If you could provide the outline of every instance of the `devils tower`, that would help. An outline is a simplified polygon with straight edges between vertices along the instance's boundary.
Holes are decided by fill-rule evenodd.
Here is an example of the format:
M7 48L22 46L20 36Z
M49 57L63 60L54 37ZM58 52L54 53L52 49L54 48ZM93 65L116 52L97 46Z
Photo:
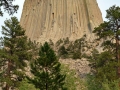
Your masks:
M34 40L38 42L42 42L47 41L50 39L55 42L56 41L62 38L70 37L69 38L70 40L74 40L79 38L83 36L85 34L89 37L91 37L92 30L101 23L103 22L101 13L97 3L96 0L25 0L23 8L23 10L21 18L20 23L22 26L26 31L26 35L32 40Z

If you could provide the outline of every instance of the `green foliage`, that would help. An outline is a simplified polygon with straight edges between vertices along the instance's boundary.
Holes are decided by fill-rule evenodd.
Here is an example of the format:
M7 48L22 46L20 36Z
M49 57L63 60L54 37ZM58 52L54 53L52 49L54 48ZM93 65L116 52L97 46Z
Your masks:
M94 75L87 75L86 81L86 85L88 89L89 90L104 90L102 87L102 86L96 79Z
M117 60L112 57L114 57L114 53L109 51L105 51L101 53L97 53L99 52L97 50L93 50L91 57L88 57L90 62L90 65L92 69L92 71L95 75L98 81L99 82L103 82L105 78L106 79L110 81L116 80L118 78L116 69L118 65L117 62Z
M36 41L32 42L29 38L27 45L28 46L30 46L28 48L29 52L28 50L29 55L32 55L30 57L32 58L30 62L34 61L32 59L37 57L38 56L39 48L39 43L34 42Z
M23 79L24 75L24 68L27 64L26 65L25 60L30 60L31 58L31 54L29 53L28 52L30 48L29 49L27 38L25 35L25 31L23 29L19 24L18 19L15 17L11 17L11 19L4 22L5 26L2 26L2 30L3 38L1 40L2 45L3 45L0 50L0 63L1 61L0 68L1 68L0 71L0 81L3 85L5 81L6 83L6 88L5 86L6 90L8 90L10 87L15 88L13 87L18 87L19 84L22 79Z
M119 80L111 81L107 81L109 80L103 79L105 80L101 83L97 81L95 76L93 75L87 75L86 83L87 81L86 85L88 89L89 90L119 90Z
M116 80L117 78L117 74L116 70L117 66L117 60L112 58L114 57L110 54L112 54L112 52L104 51L106 52L101 53L97 61L96 65L98 73L97 74L98 78L101 77L99 78L104 79L104 77L108 79L110 81Z
M59 46L62 42L63 44L63 40L59 39L61 40L59 40L56 42L56 46Z
M92 53L91 51L91 56L89 56L87 57L90 63L91 68L95 69L96 68L96 64L97 60L99 57L99 52L95 49L93 49Z
M119 72L118 68L120 67L120 51L119 53L120 49L119 41L120 23L120 7L113 6L111 7L107 10L107 14L106 17L108 20L108 21L101 23L98 27L97 26L93 32L94 33L99 37L95 40L99 40L102 41L101 48L103 48L103 51L101 52L100 53L95 50L94 49L90 57L88 57L91 64L90 64L91 66L96 79L99 84L102 85L103 89L101 90L117 90L119 89L115 86L118 86L119 81L117 82L115 82L119 79L117 78L120 78L119 76Z
M42 47L41 45L39 52L39 56L31 65L31 73L34 75L33 79L27 78L31 81L30 82L34 84L36 88L39 88L41 90L56 90L63 89L64 82L65 76L66 75L61 75L60 72L60 67L61 65L58 60L54 52L50 47L46 41Z
M24 79L20 84L19 88L17 89L22 90L39 90L37 89L36 89L32 83L31 85L27 79Z
M120 21L119 18L120 20L120 14L119 10L120 12L120 7L114 6L110 7L106 12L107 12L106 18L109 20L105 22L100 24L98 27L97 26L93 32L94 33L98 36L98 39L102 39L103 41L102 47L105 49L110 49L114 52L115 52L115 50L117 55L119 50L119 46L120 46L118 41L119 41L120 23L119 25ZM116 57L117 59L120 57Z
M64 59L65 57L68 53L64 46L63 45L59 48L58 52L59 56L63 57Z
M107 80L106 80L102 83L102 88L103 86L104 90L119 90L120 89L119 86L119 80L115 80L110 82Z
M84 35L83 37L74 41L74 48L77 48L81 50L84 46L85 42L85 38L86 38Z
M52 40L50 38L49 40L49 44L50 46L54 46L54 44Z
M75 59L81 59L82 57L83 51L84 53L84 48L86 44L85 37L86 39L86 35L83 36L83 37L74 41L73 46L74 50L73 48L74 52L73 50L73 54L72 58Z
M79 52L74 52L73 55L73 57L71 58L76 59L80 59L81 57L81 53Z
M66 49L67 51L72 52L74 51L74 46L72 42L71 41Z
M111 37L112 38L114 34L114 33L109 24L109 22L104 21L104 23L101 23L98 28L97 26L93 32L94 33L98 36L99 36L99 39L103 39L101 38L106 39L109 37Z
M0 3L0 16L3 16L2 6L5 12L6 10L8 14L9 12L9 15L13 15L16 11L17 13L17 11L19 7L18 5L13 5L13 0L1 0Z
M63 87L67 87L62 90L87 90L87 88L85 82L82 80L81 80L79 76L76 76L76 71L74 70L70 70L69 67L63 64L62 63L60 69L62 70L60 71L61 73L66 75L65 81L65 85L64 83ZM36 89L33 84L29 83L30 82L26 79L24 79L20 84L19 90L38 90L40 89Z
M64 44L69 44L69 38L68 37L64 40Z
M64 87L67 87L67 90L87 90L87 87L86 89L85 85L84 81L81 80L79 76L76 75L76 71L72 70L69 69L69 67L63 64L61 66L61 73L65 74L66 75Z
M68 37L65 39L62 40L65 42L61 42L59 47L58 45L58 56L62 58L67 58L80 59L81 58L83 53L84 53L85 49L84 48L87 44L86 40L85 42L86 35L83 36L83 37L74 41L69 41L69 39ZM62 39L58 40L60 43L61 40Z

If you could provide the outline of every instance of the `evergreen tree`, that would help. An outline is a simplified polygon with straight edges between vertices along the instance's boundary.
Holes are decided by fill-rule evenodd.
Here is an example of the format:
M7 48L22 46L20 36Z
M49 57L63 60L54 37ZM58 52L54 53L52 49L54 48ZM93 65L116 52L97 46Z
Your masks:
M95 74L97 82L104 82L105 80L112 81L117 80L118 76L117 78L117 74L116 72L117 62L115 58L114 60L114 53L110 51L105 51L101 53L100 53L96 50L94 49L92 52L92 54L90 58L89 56L90 65L92 69L90 70Z
M7 20L4 22L5 26L2 26L2 30L3 38L1 38L1 42L3 46L1 47L0 52L0 80L1 84L7 83L6 84L5 90L9 90L11 88L17 87L19 83L19 81L21 81L23 79L24 75L23 71L25 66L28 65L25 62L25 60L29 60L31 58L31 54L29 53L30 47L28 45L27 37L25 36L25 32L23 28L22 29L20 25L19 24L18 19L15 17L13 17L9 20Z
M117 80L118 77L120 77L120 68L119 70L120 64L120 50L119 46L120 47L119 43L120 29L120 7L113 6L111 7L107 10L107 13L106 18L109 20L102 23L97 27L95 29L93 32L98 36L97 40L100 40L102 42L101 47L102 49L103 47L103 52L101 53L92 53L92 57L90 58L92 62L91 63L92 67L94 67L95 71L95 73L98 79L103 82L105 78L106 79L109 81L112 81Z
M60 47L58 51L59 56L63 56L68 54L68 53L64 45L60 46Z
M61 89L59 90L63 89L64 82L65 78L65 75L61 75L60 72L60 66L61 64L59 63L57 58L54 52L50 47L46 41L42 47L41 45L39 52L39 57L34 61L35 62L31 64L31 71L34 76L34 78L32 79L29 78L29 79L35 86L35 87L40 89L41 90L57 90Z
M15 11L16 13L19 7L18 5L13 5L13 0L0 0L0 16L3 16L2 6L3 8L3 9L9 13L9 15L11 15L15 13Z
M107 10L107 13L106 18L109 20L99 25L99 27L95 28L96 29L92 32L97 33L95 34L99 36L99 39L103 39L103 44L101 45L105 48L103 49L109 50L113 50L111 51L115 52L117 61L120 62L120 56L119 51L120 53L119 48L120 50L119 45L120 30L120 7L113 6L111 7Z

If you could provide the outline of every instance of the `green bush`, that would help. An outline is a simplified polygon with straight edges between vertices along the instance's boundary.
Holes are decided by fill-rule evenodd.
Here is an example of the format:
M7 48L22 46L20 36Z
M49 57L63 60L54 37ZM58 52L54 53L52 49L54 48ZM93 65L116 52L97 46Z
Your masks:
M78 52L74 52L73 55L73 57L71 58L76 59L81 59L81 54Z
M19 88L17 89L22 90L39 90L37 89L36 89L34 85L29 83L27 79L24 79L21 83Z
M56 42L56 46L59 46L62 42L63 44L63 40L61 39Z
M64 46L61 46L58 51L59 56L65 55L68 54L68 53Z
M120 90L119 85L119 80L112 81L108 81L106 78L103 82L98 82L98 81L94 75L87 75L86 82L87 82L86 87L87 85L88 90Z
M101 87L103 86L98 82L96 80L94 75L87 75L86 82L86 86L88 89L89 90L105 90Z
M103 89L106 90L120 90L119 85L119 80L115 80L110 82L111 81L105 80L102 84Z
M69 44L69 38L68 37L64 40L64 44Z
M76 76L76 71L74 70L70 70L69 67L63 64L61 64L61 73L65 74L66 76L64 87L67 87L67 90L87 90L87 89L83 80L80 79L80 77Z

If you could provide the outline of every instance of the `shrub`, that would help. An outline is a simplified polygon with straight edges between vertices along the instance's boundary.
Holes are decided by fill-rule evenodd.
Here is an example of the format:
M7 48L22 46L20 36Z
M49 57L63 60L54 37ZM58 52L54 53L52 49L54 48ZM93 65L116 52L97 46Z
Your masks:
M76 59L80 59L81 57L81 56L80 52L74 52L73 55L73 57L71 58Z

